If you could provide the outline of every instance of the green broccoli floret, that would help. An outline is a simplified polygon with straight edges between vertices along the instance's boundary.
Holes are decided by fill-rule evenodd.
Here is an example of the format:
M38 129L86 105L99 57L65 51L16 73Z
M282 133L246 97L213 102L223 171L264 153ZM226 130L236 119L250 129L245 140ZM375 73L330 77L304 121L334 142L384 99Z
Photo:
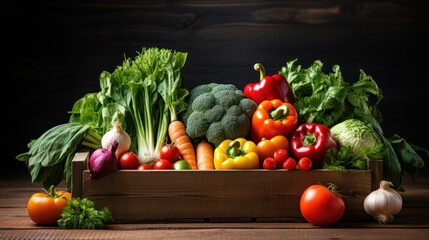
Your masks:
M252 100L248 98L242 98L239 103L239 107L240 107L242 111L246 113L250 119L252 119L254 112L257 107L256 103Z
M206 119L204 115L204 112L193 112L189 117L187 121L187 124L191 126L195 126L192 128L187 128L186 131L189 137L192 138L198 138L203 137L206 133L210 125L210 124Z
M189 98L188 103L191 104L194 100L194 99L204 93L208 93L212 91L212 87L211 87L207 85L200 85L195 87L190 91L189 96Z
M237 117L244 114L242 113L244 112L238 105L233 105L229 107L226 111L227 115L225 116L229 115L232 116Z
M213 122L209 127L209 128L206 133L206 139L210 142L216 146L217 146L223 141L228 138L226 136L226 131L224 127L221 122Z
M232 84L227 84L211 83L198 86L191 90L188 99L188 107L186 111L181 117L186 127L186 132L192 140L197 140L205 137L209 142L217 146L225 139L234 139L240 137L247 137L250 130L251 119L257 107L255 102L245 97L244 93Z
M251 122L249 118L245 114L241 114L240 116L229 115L227 114L222 118L221 122L223 126L224 126L226 139L235 139L239 137L246 137L250 130L251 124L250 125Z
M208 122L211 123L220 121L222 118L226 113L226 112L225 108L220 105L216 105L211 109L207 110L204 115Z
M240 100L235 92L236 91L226 90L221 90L217 92L211 92L214 93L214 97L216 98L216 103L226 108L227 108L234 105L238 105Z
M204 93L195 98L194 102L192 104L192 111L197 112L204 112L208 110L213 108L216 104L216 99L214 95L210 93Z

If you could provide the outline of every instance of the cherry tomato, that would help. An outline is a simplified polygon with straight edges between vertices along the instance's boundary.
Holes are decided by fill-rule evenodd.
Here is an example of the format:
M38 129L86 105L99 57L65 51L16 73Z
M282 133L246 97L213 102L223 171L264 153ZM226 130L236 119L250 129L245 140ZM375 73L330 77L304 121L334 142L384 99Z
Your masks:
M269 139L264 139L260 141L257 145L258 154L261 164L265 158L269 157L273 157L274 153L277 149L288 149L289 147L289 143L288 139L284 136L283 135L279 135Z
M267 157L269 158L265 158L263 162L263 168L265 169L272 170L277 168L277 163L274 158L273 158Z
M146 163L144 163L140 164L137 168L137 170L151 170L153 169L151 165Z
M283 168L290 171L290 170L294 170L295 169L297 164L295 159L291 157L287 158L285 162L284 162L282 166L283 166Z
M288 153L287 149L281 148L282 149L277 149L274 153L273 157L274 159L277 163L277 168L281 168L288 157Z
M303 217L310 223L314 225L325 226L334 224L338 222L342 217L345 211L345 203L342 197L331 189L328 188L320 184L315 184L308 187L303 193L300 200L300 210Z
M161 160L156 161L153 166L153 169L156 170L162 170L173 169L173 165L169 160L163 159L159 159Z
M122 154L121 154L119 159L119 163L122 169L136 169L140 164L138 157L134 152L126 152Z
M299 169L306 171L311 169L312 167L312 162L310 158L306 157L301 157L303 158L300 158L297 164Z
M32 221L39 225L56 225L58 220L60 219L63 211L63 208L67 206L67 199L71 199L71 193L66 191L60 190L55 190L54 185L50 189L45 192L41 192L35 193L29 198L27 205L27 210L28 214Z
M180 160L180 152L178 148L173 144L166 144L161 148L160 153L160 157L161 159L165 159L171 162L172 163L176 162L179 158Z

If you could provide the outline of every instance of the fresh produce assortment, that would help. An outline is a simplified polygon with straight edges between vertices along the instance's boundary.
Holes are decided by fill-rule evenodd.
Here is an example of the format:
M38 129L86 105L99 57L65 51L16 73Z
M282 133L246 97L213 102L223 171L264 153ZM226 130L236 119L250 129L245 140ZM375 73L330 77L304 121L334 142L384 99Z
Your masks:
M188 53L158 48L144 48L135 59L127 59L111 73L104 70L100 75L100 91L86 94L75 102L70 112L70 121L52 128L28 144L29 151L15 157L27 165L33 183L41 183L44 187L55 186L63 180L71 190L71 160L78 151L90 151L89 170L94 181L106 176L119 169L144 171L171 170L264 169L274 171L309 171L313 169L322 168L343 172L349 169L366 169L367 160L383 159L384 179L399 191L403 174L411 174L414 178L418 170L424 166L422 155L429 156L428 150L414 145L397 135L385 137L380 125L382 118L378 105L384 96L375 81L361 69L358 81L351 84L343 79L339 66L334 66L331 72L325 73L319 59L307 68L303 68L294 60L288 62L274 75L266 76L262 64L255 64L254 69L260 72L260 81L250 82L241 90L233 84L212 83L199 85L191 89L185 89L183 71ZM340 220L346 207L341 196L322 185L315 185L304 191L300 204L303 217L313 225L331 225ZM106 211L103 216L94 227L102 226L103 221L111 218ZM368 214L379 214L368 207L364 207ZM62 226L74 226L62 220ZM75 202L74 207L87 204ZM386 222L390 219L381 218L380 222ZM332 209L323 213L320 209Z

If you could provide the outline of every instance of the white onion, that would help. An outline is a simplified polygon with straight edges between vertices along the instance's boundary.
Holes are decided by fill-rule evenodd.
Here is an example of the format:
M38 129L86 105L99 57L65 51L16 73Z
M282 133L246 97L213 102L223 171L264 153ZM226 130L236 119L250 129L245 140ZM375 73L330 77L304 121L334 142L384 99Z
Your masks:
M131 145L131 139L129 135L126 131L124 131L120 123L121 122L115 122L112 128L103 135L101 142L102 147L106 149L110 147L112 141L115 140L119 143L119 145L115 153L117 159L119 159L120 155L125 152L128 151Z

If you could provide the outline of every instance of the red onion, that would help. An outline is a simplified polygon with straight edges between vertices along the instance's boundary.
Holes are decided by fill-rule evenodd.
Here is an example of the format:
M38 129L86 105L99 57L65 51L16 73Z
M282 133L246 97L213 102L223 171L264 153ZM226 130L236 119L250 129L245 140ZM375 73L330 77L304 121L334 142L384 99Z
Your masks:
M101 148L96 149L91 155L89 163L90 177L92 179L98 179L103 177L109 174L113 171L117 169L117 160L115 152L119 144L117 140L113 140L110 145L109 149Z

